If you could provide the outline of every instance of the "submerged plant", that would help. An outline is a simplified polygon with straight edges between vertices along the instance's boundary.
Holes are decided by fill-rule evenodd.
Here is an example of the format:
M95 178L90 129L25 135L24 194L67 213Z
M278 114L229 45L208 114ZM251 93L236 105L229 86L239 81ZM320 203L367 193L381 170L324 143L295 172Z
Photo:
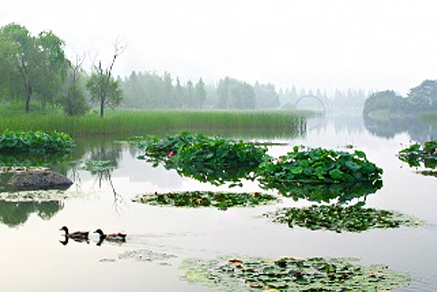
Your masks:
M213 289L219 289L225 291L353 291L387 291L393 288L408 286L412 278L407 274L390 271L386 265L373 265L368 267L352 264L357 259L345 258L310 258L306 259L287 257L276 260L253 257L231 257L227 256L211 260L189 259L183 261L181 268L185 273L183 279L190 282L199 283Z
M89 171L93 174L100 173L105 173L111 171L115 168L116 168L111 161L106 161L108 160L103 161L99 160L86 160L83 169Z
M135 199L134 201L153 205L163 205L181 207L215 207L221 210L225 210L235 206L248 207L260 205L263 205L277 201L277 197L270 195L256 192L254 193L235 193L213 192L208 191L204 192L198 191L194 191L190 192L179 192L159 194L158 193L152 194L145 194Z
M274 212L263 214L267 217L272 217L274 222L285 223L291 228L297 226L314 230L329 230L339 232L345 231L350 232L362 232L370 229L383 228L397 228L403 226L417 226L423 224L423 222L415 218L396 212L362 207L362 204L352 205L353 206L344 207L340 205L314 205L302 208L282 208L278 209Z
M40 131L12 131L6 130L0 137L0 153L5 154L16 154L39 155L58 153L69 153L75 145L73 139L68 134L54 131L49 133Z
M259 165L263 162L266 157L267 148L244 142L221 137L212 137L201 134L192 134L188 132L182 132L181 134L172 136L172 135L159 139L153 136L150 136L137 144L139 148L144 150L145 154L138 157L154 163L154 167L162 164L168 169L174 169L181 175L194 178L202 182L208 182L218 186L228 182L232 182L231 186L237 185L241 185L241 179L247 179L254 180Z
M263 188L268 189L277 189L283 192L294 185L296 182L305 183L340 183L363 182L374 182L376 187L381 178L382 170L373 163L368 161L364 152L356 150L352 153L319 148L305 150L301 150L300 146L295 146L292 151L274 161L266 161L260 165L258 172L259 176L258 180Z
M420 167L422 164L426 168L436 169L437 165L437 140L430 140L432 141L427 141L422 145L418 143L415 143L408 147L403 149L398 152L398 158L402 161L407 163L411 167Z
M290 181L280 184L274 185L280 194L286 197L290 197L296 201L300 199L308 200L308 201L321 203L322 202L328 203L335 201L341 204L346 203L354 199L364 198L364 201L367 197L367 196L374 193L382 187L382 181L380 180L373 182L359 182L337 183L306 183Z

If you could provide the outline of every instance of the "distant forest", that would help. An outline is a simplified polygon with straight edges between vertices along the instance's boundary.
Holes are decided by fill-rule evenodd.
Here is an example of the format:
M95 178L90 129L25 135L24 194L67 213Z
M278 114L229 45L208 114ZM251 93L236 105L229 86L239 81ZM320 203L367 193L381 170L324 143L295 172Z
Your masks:
M62 108L67 115L83 115L93 108L99 108L102 118L106 107L120 107L128 109L167 109L171 108L186 109L290 109L297 108L316 109L337 107L342 108L362 108L365 100L369 94L362 90L349 89L345 92L338 90L330 97L319 89L315 91L302 89L298 90L294 87L277 90L272 83L263 84L256 82L252 84L226 76L215 84L206 84L201 77L195 81L182 82L178 77L174 78L167 72L162 75L152 72L133 72L127 77L113 76L112 70L117 59L125 52L123 47L115 43L113 59L108 67L102 67L101 61L93 63L91 70L87 72L82 66L84 57L76 56L74 60L69 60L64 53L65 42L49 30L33 36L25 27L15 23L0 27L0 102L23 104L23 108L27 113L34 103L45 107L49 106Z
M361 109L368 95L364 90L354 90L350 89L345 92L338 90L331 97L325 92L301 89L298 93L296 87L276 90L275 85L256 82L252 85L236 79L228 77L223 78L216 84L205 84L201 77L195 84L190 80L183 84L178 77L174 80L169 73L160 74L147 72L141 73L132 72L130 76L123 79L119 79L124 95L122 106L126 108L205 108L228 109L253 109L294 108L300 97L307 96L315 96L319 99L309 97L301 100L297 106L301 107L318 109L322 107L320 101L328 108L338 107L343 108L354 108Z

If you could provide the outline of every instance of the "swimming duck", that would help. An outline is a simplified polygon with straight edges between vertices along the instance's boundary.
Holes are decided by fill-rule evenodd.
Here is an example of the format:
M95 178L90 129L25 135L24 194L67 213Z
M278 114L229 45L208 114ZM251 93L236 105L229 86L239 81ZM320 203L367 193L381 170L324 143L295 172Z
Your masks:
M77 241L81 241L88 240L89 232L87 231L78 231L71 233L69 233L68 227L64 226L63 227L59 229L62 230L66 233L63 235L67 238L70 238ZM67 241L68 243L68 240Z
M108 234L104 234L104 233L101 229L97 229L94 233L98 233L100 237L100 241L101 243L104 239L105 240L117 242L125 242L127 234L119 233Z

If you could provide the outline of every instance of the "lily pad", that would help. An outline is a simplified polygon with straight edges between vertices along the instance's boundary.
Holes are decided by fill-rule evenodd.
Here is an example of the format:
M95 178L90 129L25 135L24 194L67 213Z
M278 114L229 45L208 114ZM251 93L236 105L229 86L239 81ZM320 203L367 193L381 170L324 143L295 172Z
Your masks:
M203 191L205 192L197 191L193 191L189 192L175 192L159 194L158 193L142 195L133 200L137 202L153 205L157 205L183 207L215 207L221 210L225 210L228 208L236 206L245 207L250 207L260 205L264 205L270 203L277 202L278 198L273 195L255 192L256 193L233 193L219 192Z
M188 259L183 261L181 268L185 273L183 279L190 282L197 283L216 289L227 291L243 291L247 290L254 291L387 291L394 288L407 286L412 279L408 274L391 271L385 265L375 265L367 267L352 263L357 259L347 258L309 258L305 259L286 257L275 260L263 258L238 256L238 257L223 256L213 260Z
M292 182L309 183L341 183L364 182L375 182L381 180L382 170L373 163L368 161L364 152L356 150L351 153L344 151L338 151L327 149L318 148L312 149L302 149L302 147L294 146L293 151L281 156L275 160L267 160L260 165L258 170L259 180L263 188L268 189L282 189L286 188L288 183Z
M406 148L402 149L398 154L398 158L402 161L407 163L411 167L418 167L423 166L429 169L435 169L437 166L437 140L431 140L427 141L422 145L418 143L415 143Z
M265 217L273 218L273 222L286 223L291 228L297 226L314 230L327 230L339 232L345 231L350 232L362 232L370 229L383 228L396 228L404 226L414 227L425 223L416 218L392 211L369 208L365 208L360 205L356 205L345 207L337 204L335 205L314 205L302 208L282 208L278 209L274 212L264 214Z
M221 137L209 136L202 134L193 134L189 132L183 132L178 135L170 135L160 139L155 136L137 137L137 147L145 151L145 154L137 157L153 163L154 166L161 164L168 169L175 169L181 176L190 177L202 182L208 182L214 185L221 185L231 181L231 186L242 185L241 179L255 180L255 173L259 165L266 157L267 147L245 142L241 140L235 140Z

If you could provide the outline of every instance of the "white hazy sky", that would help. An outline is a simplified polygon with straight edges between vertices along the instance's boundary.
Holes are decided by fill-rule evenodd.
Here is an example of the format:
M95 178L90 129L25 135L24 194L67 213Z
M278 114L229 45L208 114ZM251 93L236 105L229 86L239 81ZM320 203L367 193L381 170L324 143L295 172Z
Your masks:
M128 47L116 62L114 69L116 74L127 75L134 71L154 71L161 75L167 70L174 79L178 76L184 82L191 78L195 82L201 77L208 83L217 82L223 77L228 76L251 83L258 81L262 83L272 82L278 88L292 87L332 91L336 88L342 89L393 90L403 94L426 79L437 79L437 1L433 0L214 0L70 0L0 0L0 27L14 21L25 26L34 34L49 29L65 41L69 59L85 52L102 60L103 64L110 62L114 44L117 39Z

